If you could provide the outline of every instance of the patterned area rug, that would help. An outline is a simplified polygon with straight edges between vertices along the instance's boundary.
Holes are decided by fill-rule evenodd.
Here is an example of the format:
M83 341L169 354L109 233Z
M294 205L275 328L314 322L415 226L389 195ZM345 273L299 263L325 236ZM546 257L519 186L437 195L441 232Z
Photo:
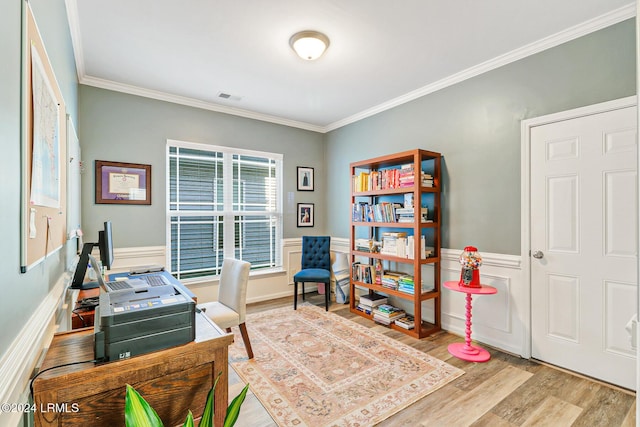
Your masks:
M231 364L241 378L250 384L251 389L280 426L370 426L385 419L463 374L461 370L370 329L315 306L303 304L296 311L288 307L248 315L246 322L255 358L249 362L239 332L229 350Z

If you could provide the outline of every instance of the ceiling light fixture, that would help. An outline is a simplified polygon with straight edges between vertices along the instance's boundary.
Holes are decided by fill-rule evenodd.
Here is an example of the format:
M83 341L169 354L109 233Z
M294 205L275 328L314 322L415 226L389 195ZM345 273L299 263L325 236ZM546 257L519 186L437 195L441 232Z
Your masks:
M308 30L306 31L302 31L295 34L290 38L289 43L293 50L304 60L313 60L317 59L322 55L329 45L329 40L327 36L319 32Z

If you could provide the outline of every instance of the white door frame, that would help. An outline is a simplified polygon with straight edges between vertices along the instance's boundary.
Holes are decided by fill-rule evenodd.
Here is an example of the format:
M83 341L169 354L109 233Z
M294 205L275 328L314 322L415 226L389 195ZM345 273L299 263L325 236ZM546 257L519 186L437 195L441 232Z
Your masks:
M524 330L521 355L525 358L530 358L532 345L531 308L531 267L530 246L531 242L530 217L530 172L530 133L532 128L543 125L619 109L636 106L637 102L637 96L628 97L561 112L524 120L521 124L521 265L523 289L522 295L524 300L521 304L523 316L522 321Z

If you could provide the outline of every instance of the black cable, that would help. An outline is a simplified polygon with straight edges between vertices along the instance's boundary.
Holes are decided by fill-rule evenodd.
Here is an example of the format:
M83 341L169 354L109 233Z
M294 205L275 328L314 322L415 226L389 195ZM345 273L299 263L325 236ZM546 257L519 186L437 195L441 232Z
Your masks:
M75 309L71 311L81 320L82 324L83 327L87 327L87 325L84 317L77 311L79 309Z
M51 370L63 367L68 366L79 364L90 363L94 363L103 361L103 359L92 359L94 360L89 360L76 362L72 362L64 364L51 367L40 371L31 379L30 386L30 395L32 400L34 400L33 388L33 384L36 378L43 373L48 371Z

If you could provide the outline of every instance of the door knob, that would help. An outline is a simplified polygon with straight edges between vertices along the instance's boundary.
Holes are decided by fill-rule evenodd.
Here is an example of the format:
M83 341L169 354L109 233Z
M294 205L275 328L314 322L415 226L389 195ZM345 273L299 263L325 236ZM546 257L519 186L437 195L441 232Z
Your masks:
M537 259L541 259L545 256L544 255L542 251L537 251L533 252L532 256Z

